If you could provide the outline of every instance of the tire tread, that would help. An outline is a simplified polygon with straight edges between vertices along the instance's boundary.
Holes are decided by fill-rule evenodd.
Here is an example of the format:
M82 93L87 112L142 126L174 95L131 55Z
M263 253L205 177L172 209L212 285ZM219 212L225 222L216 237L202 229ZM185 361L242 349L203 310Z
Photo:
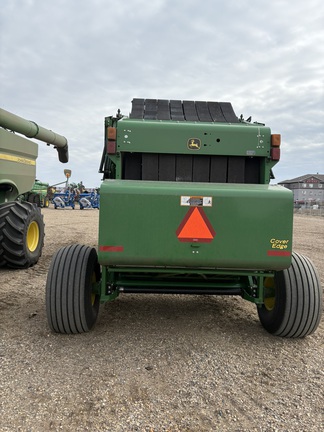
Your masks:
M46 290L46 306L48 323L51 330L58 333L73 334L86 332L91 329L97 317L99 303L97 300L94 306L89 306L89 300L88 296L91 295L89 288L90 281L89 276L89 272L98 265L97 260L97 255L95 249L84 245L76 244L60 248L53 257L47 277Z

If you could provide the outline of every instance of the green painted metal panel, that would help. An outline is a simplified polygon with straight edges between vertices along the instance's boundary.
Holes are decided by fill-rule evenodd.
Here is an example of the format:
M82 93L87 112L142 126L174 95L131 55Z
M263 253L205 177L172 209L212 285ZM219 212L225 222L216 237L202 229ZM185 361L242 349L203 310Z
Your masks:
M119 152L136 152L189 154L239 156L249 156L270 157L270 149L271 133L270 128L261 125L253 124L230 124L216 123L164 121L142 120L123 118L117 123L117 148Z
M253 269L258 270L278 270L289 267L291 261L293 197L291 191L279 186L242 184L183 183L144 181L104 180L100 190L101 201L99 231L99 263L108 266L128 266L143 267L152 266L189 268L189 271L199 268Z
M34 183L36 174L36 161L38 154L38 146L37 144L18 135L0 128L0 184L4 184L11 185L14 190L6 192L5 196L7 200L14 200L18 195L28 191L31 189ZM0 202L2 202L2 195L0 195Z

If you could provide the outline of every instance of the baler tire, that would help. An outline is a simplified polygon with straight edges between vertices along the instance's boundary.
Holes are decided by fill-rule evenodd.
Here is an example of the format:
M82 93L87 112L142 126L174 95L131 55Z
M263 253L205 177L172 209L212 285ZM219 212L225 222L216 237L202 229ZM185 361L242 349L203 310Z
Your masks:
M71 334L76 334L89 331L95 323L97 318L99 307L99 295L93 292L93 284L100 281L100 268L96 250L88 246L77 244L63 247L56 252L52 259L46 282L46 306L47 318L50 329L56 333Z
M28 202L20 202L16 201L1 205L0 212L0 229L1 233L0 240L1 245L0 252L0 265L6 265L12 268L27 268L36 264L41 255L44 242L44 224L43 217L39 209L35 205Z
M270 299L265 299L265 304L258 308L258 313L261 324L268 332L277 336L293 338L300 338L309 335L315 331L320 323L322 311L322 291L319 276L312 262L306 257L297 253L293 253L291 266L287 269L277 272L274 278L274 297Z

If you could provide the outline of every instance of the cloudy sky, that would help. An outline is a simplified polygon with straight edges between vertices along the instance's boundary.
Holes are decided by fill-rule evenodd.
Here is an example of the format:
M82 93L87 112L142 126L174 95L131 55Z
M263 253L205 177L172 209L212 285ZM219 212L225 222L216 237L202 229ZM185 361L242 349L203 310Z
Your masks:
M136 0L122 1L100 0L2 0L0 12L0 105L7 110L37 123L67 137L69 142L70 162L64 165L58 162L56 151L40 142L37 166L37 178L52 183L64 181L63 168L72 169L72 182L82 181L88 187L99 186L101 177L98 171L103 145L103 122L105 116L114 115L119 107L125 116L130 113L132 99L136 97L193 100L230 101L237 115L252 116L252 121L264 122L273 132L282 134L282 158L274 170L277 182L310 173L324 173L324 0L248 0L203 0Z

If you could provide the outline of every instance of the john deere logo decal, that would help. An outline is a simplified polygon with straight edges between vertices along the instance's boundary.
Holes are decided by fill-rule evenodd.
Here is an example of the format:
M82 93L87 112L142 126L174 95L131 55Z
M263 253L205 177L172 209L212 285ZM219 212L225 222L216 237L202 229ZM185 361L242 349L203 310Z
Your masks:
M188 149L191 150L200 150L201 146L201 142L200 139L192 138L188 140L187 145Z

